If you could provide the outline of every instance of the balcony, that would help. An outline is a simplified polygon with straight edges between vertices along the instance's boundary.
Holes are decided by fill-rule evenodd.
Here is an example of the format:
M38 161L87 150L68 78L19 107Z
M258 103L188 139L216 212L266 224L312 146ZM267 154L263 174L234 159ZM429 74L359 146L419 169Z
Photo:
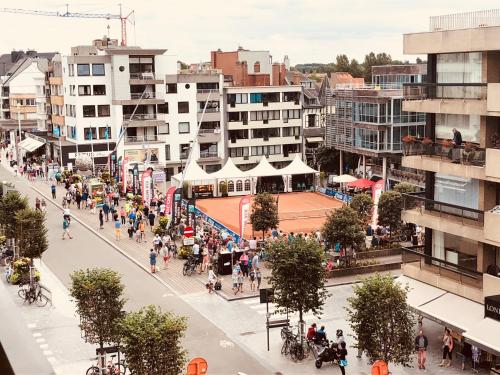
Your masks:
M220 89L197 89L197 93L196 98L199 101L213 100L215 99L219 100L221 94L219 90Z
M215 143L220 141L221 139L221 132L220 128L215 128L217 129L200 129L198 133L198 141L201 143Z
M461 296L483 304L483 274L474 270L469 269L447 261L427 255L423 254L423 248L418 249L408 249L402 248L402 271L404 275Z
M142 96L142 99L157 99L157 93L155 92L145 92L144 94L142 93L131 93L131 99L141 99Z
M486 83L405 83L403 86L403 94L404 98L403 107L404 111L428 113L439 113L488 115L486 98L488 90Z
M125 141L124 139L125 144L145 143L148 142L160 142L157 135L151 134L151 135L131 136L125 136Z
M200 159L217 158L215 159L219 158L218 153L217 151L200 151Z
M152 113L146 114L134 114L131 119L131 114L124 114L123 117L124 122L127 122L127 127L133 127L156 126L160 126L166 123L162 120L158 119L156 114Z
M447 174L457 176L483 180L487 178L485 173L485 169L487 150L479 147L476 144L468 143L463 146L454 148L446 141L432 142L428 143L419 139L415 139L414 141L404 144L402 164L404 167L409 168Z
M388 168L386 172L388 178L396 181L403 182L407 182L411 184L423 187L425 186L425 174L421 173L416 173L403 170L395 169L390 169ZM382 166L378 165L372 165L370 168L373 174L382 177L383 173Z
M130 77L129 84L132 85L157 84L163 84L164 80L163 79L159 79L156 77L154 72L146 72L142 73L130 73Z

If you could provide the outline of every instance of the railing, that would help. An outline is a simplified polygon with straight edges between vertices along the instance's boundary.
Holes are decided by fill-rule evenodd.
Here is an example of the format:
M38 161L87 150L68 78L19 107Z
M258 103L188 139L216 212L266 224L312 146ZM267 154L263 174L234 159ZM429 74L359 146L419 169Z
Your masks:
M220 128L216 128L212 129L199 129L199 134L220 134L221 132Z
M444 144L440 142L425 143L420 140L416 140L410 143L404 143L403 150L404 156L413 156L417 155L440 158L442 160L448 160L455 163L459 163L465 165L472 165L481 167L485 165L486 149L478 147L473 144L455 147Z
M427 212L432 215L436 215L439 217L449 218L451 216L460 219L461 225L470 225L483 227L484 223L484 212L479 210L433 200L423 197L418 194L403 194L403 210L418 210L422 215Z
M500 9L493 9L491 10L478 11L454 14L430 17L430 21L429 30L432 32L437 31L454 30L475 28L496 26L500 26Z
M126 136L125 138L125 142L128 143L136 143L149 142L153 142L158 141L158 136L156 135L144 135L142 136Z
M143 120L157 120L157 118L156 114L152 113L150 114L134 114L131 118L130 116L132 115L128 114L124 114L123 117L124 120L138 121Z
M130 73L130 78L133 79L153 80L155 80L155 76L154 72L145 72L141 73Z
M220 112L220 108L219 107L213 108L211 108L207 107L205 111L205 113L211 113ZM203 113L203 108L199 109L198 108L198 113Z
M425 270L456 281L461 284L473 286L482 289L483 276L482 273L444 260L427 255L423 253L423 248L415 249L401 248L402 260L402 264L416 266L421 270Z
M218 157L218 152L216 151L200 151L200 158L207 158L214 157Z
M217 94L219 93L219 89L217 88L213 88L215 89L197 89L197 93L217 93Z
M407 100L441 99L475 99L479 100L486 99L487 95L487 83L403 83L403 97Z
M131 99L140 99L142 96L142 99L156 99L157 97L156 92L145 92L143 96L143 93L131 93Z
M417 183L417 184L425 182L425 174L415 173L397 169L391 169L387 168L387 176L392 179L402 181L413 183ZM382 175L382 167L377 165L371 166L371 170L373 174Z

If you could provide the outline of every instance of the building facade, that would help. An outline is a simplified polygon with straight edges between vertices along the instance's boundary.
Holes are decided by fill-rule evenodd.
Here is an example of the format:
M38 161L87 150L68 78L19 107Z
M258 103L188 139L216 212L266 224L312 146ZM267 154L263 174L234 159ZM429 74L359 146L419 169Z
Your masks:
M425 241L421 252L407 251L403 257L403 273L414 281L416 293L433 288L444 296L428 303L414 303L416 309L430 318L452 327L460 339L477 346L484 351L492 367L500 355L500 343L496 334L500 328L500 314L490 314L495 308L493 296L500 295L500 167L500 11L485 11L437 17L431 17L431 31L404 35L404 54L427 54L427 82L405 83L403 111L426 113L426 142L411 142L402 161L403 166L425 172L425 196L405 196L405 209L402 215L403 220L425 228ZM446 315L441 313L446 308Z

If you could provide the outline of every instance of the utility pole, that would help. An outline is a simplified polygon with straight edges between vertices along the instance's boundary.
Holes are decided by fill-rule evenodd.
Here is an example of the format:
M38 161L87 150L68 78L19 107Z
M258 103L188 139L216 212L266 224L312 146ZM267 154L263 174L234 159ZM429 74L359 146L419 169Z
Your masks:
M18 125L19 140L16 142L17 148L17 167L18 169L21 164L21 158L20 154L21 152L21 148L19 145L19 144L21 141L21 124L20 109L20 105L18 101L17 105L17 109Z

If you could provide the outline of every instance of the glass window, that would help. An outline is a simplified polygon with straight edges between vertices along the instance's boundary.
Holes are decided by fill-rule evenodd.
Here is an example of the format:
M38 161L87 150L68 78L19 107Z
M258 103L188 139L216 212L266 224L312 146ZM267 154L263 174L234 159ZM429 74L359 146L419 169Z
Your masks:
M165 145L165 160L171 160L170 147L170 145Z
M189 133L190 131L190 123L188 122L180 122L179 125L179 133L182 134Z
M97 129L93 127L86 127L88 128L84 128L85 141L86 140L93 140L97 139Z
M109 117L110 115L110 105L98 105L98 117Z
M189 113L189 102L178 102L178 113Z
M437 56L436 71L438 83L482 83L482 52L469 52L467 53L461 53L439 54ZM437 87L436 94L436 98L481 98L483 89L479 86L464 86L459 85L448 87Z
M233 148L229 148L229 153L230 157L242 157L247 156L249 155L249 151L248 147L235 147Z
M442 139L453 139L453 128L459 130L462 136L462 140L475 143L480 143L480 115L467 115L445 114L436 114L435 121L436 137Z
M435 257L468 269L476 271L477 269L477 254L478 242L473 240L451 234L433 230L433 236L432 240L433 246L433 256Z
M74 76L74 64L68 64L68 72L69 76Z
M231 179L228 183L228 192L234 192L234 183Z
M94 117L96 116L95 105L84 105L83 107L82 105L83 113L83 117Z
M111 128L109 127L100 127L98 128L99 132L99 139L104 139L106 140L111 138Z
M177 93L177 84L175 83L169 83L167 84L166 85L166 93L168 94Z
M78 88L78 95L81 96L86 96L91 95L91 86L89 85L79 85Z
M104 85L93 85L93 95L106 95L106 86Z
M105 68L104 64L92 64L92 75L95 76L104 76L105 74Z
M89 64L77 64L77 75L80 76L90 76L90 68Z
M251 189L251 185L250 180L246 179L248 180L245 180L244 189L246 191L250 191Z
M251 93L250 96L250 103L262 103L262 93Z
M168 103L164 103L162 104L158 104L157 107L157 113L160 114L168 114L169 112L169 108Z
M189 144L181 144L179 145L180 159L187 159L189 154L190 146Z
M71 85L69 86L70 96L75 96L75 85Z
M158 127L158 134L169 134L169 123L164 123L166 124L160 125Z
M236 191L239 192L243 191L243 182L241 180L237 180L236 185Z

